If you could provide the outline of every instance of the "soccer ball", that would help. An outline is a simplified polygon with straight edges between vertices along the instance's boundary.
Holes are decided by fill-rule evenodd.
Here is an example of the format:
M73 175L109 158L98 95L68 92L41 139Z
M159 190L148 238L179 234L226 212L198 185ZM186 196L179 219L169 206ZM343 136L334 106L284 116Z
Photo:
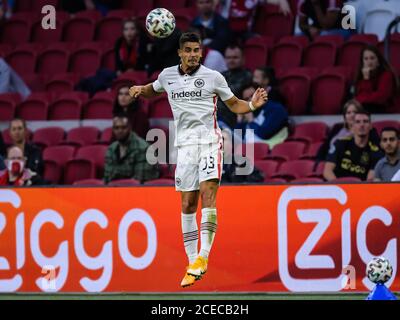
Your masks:
M146 28L149 33L153 36L159 38L165 38L172 34L175 28L176 24L175 17L171 12L164 8L156 8L149 13L146 18Z
M388 281L391 277L393 272L393 269L388 259L387 259L383 257L376 257L371 260L367 265L366 272L368 279L374 283L384 283Z

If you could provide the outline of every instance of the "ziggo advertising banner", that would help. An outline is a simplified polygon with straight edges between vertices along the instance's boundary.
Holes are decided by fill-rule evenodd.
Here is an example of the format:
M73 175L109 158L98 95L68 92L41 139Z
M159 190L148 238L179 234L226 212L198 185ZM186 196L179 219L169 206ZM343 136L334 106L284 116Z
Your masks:
M373 286L365 277L365 265L372 257L382 255L390 260L394 268L394 275L388 285L394 290L400 290L399 278L397 274L399 253L398 244L400 232L400 184L359 184L353 185L229 186L220 187L218 198L218 228L215 243L210 257L209 270L203 279L188 290L179 287L187 262L183 246L180 221L180 195L171 187L115 188L66 188L0 189L0 292L39 292L43 291L84 292L120 292L239 291L248 292L273 291L337 291L344 290L367 291Z

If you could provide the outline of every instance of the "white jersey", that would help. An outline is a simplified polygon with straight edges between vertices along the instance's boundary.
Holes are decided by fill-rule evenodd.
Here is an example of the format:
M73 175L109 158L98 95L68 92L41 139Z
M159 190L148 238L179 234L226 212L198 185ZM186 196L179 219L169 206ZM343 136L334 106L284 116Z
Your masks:
M217 95L224 101L233 97L233 93L228 86L226 80L219 72L210 69L201 65L189 74L185 74L178 65L164 69L160 74L157 80L153 84L153 89L157 92L167 92L169 103L173 112L175 128L175 146L179 146L195 144L200 144L217 143L221 141L221 131L217 123Z

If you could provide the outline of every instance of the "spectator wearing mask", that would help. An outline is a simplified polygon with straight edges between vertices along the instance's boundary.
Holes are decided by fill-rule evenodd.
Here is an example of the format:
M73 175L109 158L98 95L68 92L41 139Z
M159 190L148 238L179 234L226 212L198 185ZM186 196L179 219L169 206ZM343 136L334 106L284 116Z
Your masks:
M27 131L26 123L23 119L15 118L10 123L9 131L12 141L13 145L19 147L22 151L26 161L25 167L35 172L39 175L43 174L44 165L42 157L41 150L35 145L26 141L26 129Z
M141 70L145 70L149 62L149 58L148 45L149 41L148 39L141 29L137 21L132 19L130 19L123 22L123 27L122 36L116 41L114 49L115 51L115 63L117 76L127 71Z
M26 159L23 154L22 150L18 146L10 147L7 153L7 159L5 160L6 170L0 172L0 186L23 186L40 185L44 184L44 182L37 173L32 171L26 167Z
M130 86L128 84L120 87L117 91L117 97L114 102L113 115L116 116L120 114L125 114L128 118L131 125L131 129L139 136L144 139L146 138L146 135L149 129L149 123L147 115L139 99L132 98L129 94L129 90Z
M369 138L369 133L372 128L370 114L366 111L360 111L355 114L352 130L354 135L339 139L334 143L334 147L330 149L326 161L323 174L324 178L328 181L343 177L355 177L361 179L362 181L371 180L374 178L374 169L376 164L383 156L378 146L373 143Z
M120 115L113 118L113 134L116 140L109 147L106 154L104 180L107 185L111 181L121 179L135 179L141 182L159 178L159 171L157 166L148 163L146 157L147 148L150 147L148 143L131 130L131 126L126 115Z
M214 0L197 0L196 3L198 14L196 18L192 21L191 26L199 30L201 33L204 45L219 51L220 51L222 54L230 42L231 38L231 31L229 27L229 23L227 19L223 18L220 14L216 12Z
M355 89L355 99L361 103L365 109L372 113L384 113L386 108L392 105L396 90L397 90L397 80L394 72L383 56L375 46L367 46L362 51L360 55L359 67L356 74Z
M379 160L375 167L374 172L375 174L374 181L380 181L387 182L391 181L396 172L400 170L400 155L399 151L400 141L400 133L398 129L393 127L385 127L381 133L380 145L385 154L383 158Z

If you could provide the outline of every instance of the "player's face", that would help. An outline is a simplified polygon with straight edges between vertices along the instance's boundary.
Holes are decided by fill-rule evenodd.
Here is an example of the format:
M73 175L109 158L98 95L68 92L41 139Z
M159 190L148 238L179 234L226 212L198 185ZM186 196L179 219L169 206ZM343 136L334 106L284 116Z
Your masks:
M363 114L356 114L354 118L353 131L354 135L361 137L364 137L368 135L371 128L371 124L370 120L368 116Z
M134 23L132 22L127 22L124 24L123 31L123 37L128 41L130 41L134 39L137 33L137 30Z
M119 119L121 118L115 118L113 121L113 133L117 141L125 141L129 135L130 133L130 128L128 122L129 121L125 118Z
M25 129L22 121L16 120L11 123L9 131L10 133L11 138L14 143L22 143L25 137Z
M364 67L366 67L372 70L376 69L378 67L379 63L378 58L374 52L367 50L365 50L363 54L363 63Z
M397 137L396 132L392 131L383 131L381 135L381 147L387 155L394 155L397 153L399 146L399 140Z
M132 97L129 94L129 87L124 87L120 89L118 93L118 102L120 106L124 108L125 107L129 105L132 101Z
M202 56L202 52L200 44L196 42L187 42L185 43L184 43L182 48L178 50L178 54L181 59L181 60L183 67L193 68L197 66L200 62Z

